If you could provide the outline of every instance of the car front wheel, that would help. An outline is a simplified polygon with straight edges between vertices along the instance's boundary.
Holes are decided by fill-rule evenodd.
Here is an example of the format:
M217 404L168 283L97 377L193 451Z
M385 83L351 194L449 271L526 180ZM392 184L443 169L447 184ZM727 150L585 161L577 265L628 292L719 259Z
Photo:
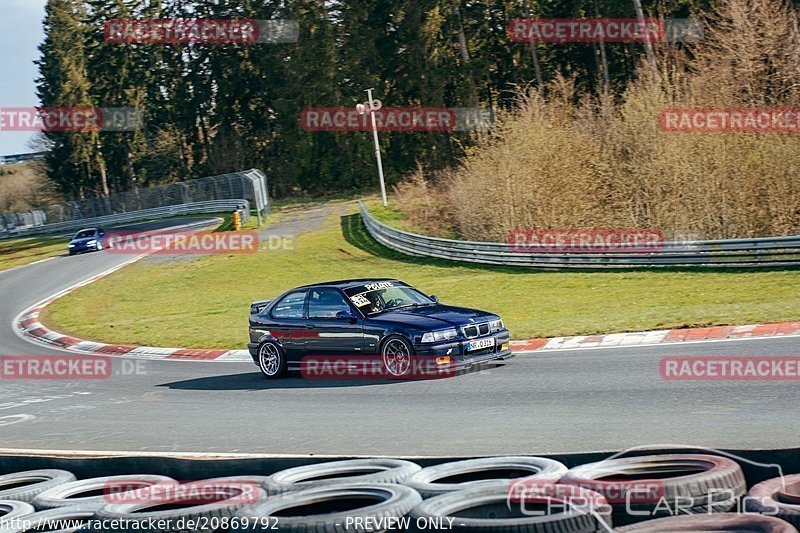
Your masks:
M263 375L269 379L275 379L285 376L287 365L285 355L278 345L270 341L266 341L260 345L258 353L258 365Z
M389 378L403 378L410 376L412 365L413 351L409 342L405 339L399 336L395 336L385 340L381 352L383 366Z

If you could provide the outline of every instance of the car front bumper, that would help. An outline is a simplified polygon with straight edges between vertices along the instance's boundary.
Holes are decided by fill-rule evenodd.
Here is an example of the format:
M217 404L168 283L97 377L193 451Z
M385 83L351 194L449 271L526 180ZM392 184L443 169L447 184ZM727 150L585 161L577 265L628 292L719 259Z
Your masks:
M436 360L442 360L447 357L451 358L449 367L462 368L468 368L473 365L498 360L503 360L513 357L510 347L510 336L508 330L503 330L494 334L466 340L462 339L438 343L423 344L419 343L414 345L416 356L420 358L430 358ZM493 337L495 341L493 348L471 351L466 351L467 343L479 339L486 339ZM442 363L441 368L447 368L448 364Z
M72 246L68 246L68 252L71 254L80 253L90 251L98 251L98 247L97 244L90 245L82 244Z

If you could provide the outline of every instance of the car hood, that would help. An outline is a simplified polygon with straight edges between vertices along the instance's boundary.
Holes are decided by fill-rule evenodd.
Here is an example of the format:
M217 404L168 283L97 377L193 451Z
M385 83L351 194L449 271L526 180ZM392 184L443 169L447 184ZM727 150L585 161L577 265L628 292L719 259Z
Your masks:
M461 326L488 321L498 317L494 314L474 309L437 304L437 305L401 309L382 313L368 318L384 322L399 323L405 325L412 326L427 330L433 330L456 326Z

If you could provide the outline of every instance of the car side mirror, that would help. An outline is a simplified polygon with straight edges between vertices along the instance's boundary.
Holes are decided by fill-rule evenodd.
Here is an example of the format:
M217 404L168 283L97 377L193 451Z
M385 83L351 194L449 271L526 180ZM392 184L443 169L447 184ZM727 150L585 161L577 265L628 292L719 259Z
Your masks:
M357 317L352 313L348 311L339 311L336 315L336 319L339 320L346 320L352 323L354 323L357 319Z
M437 296L435 295L430 295L429 297L433 302L438 303L439 303L439 300Z

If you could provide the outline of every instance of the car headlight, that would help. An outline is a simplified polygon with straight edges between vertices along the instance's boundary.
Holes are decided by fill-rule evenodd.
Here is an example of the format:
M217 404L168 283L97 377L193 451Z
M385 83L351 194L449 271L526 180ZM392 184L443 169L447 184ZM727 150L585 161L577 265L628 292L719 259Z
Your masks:
M86 242L87 246L95 245L96 244L96 240L91 240Z
M423 334L421 342L425 343L442 341L452 339L458 336L458 331L454 328L430 332Z
M73 247L76 245L72 243L70 243L69 242L68 247Z
M489 322L490 332L496 332L501 330L504 329L504 324L502 320L503 319L497 319Z

